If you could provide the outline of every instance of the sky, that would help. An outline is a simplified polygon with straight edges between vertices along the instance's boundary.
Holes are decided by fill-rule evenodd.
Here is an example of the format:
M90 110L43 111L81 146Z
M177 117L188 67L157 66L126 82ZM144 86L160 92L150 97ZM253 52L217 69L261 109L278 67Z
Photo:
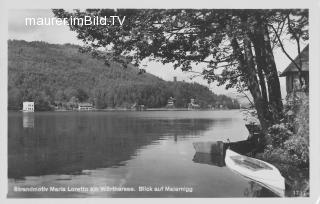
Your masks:
M29 17L40 18L54 17L54 16L51 10L47 9L36 10L30 9L25 9L23 10L10 10L8 15L8 38L13 39L31 41L43 41L55 44L61 44L68 43L81 45L81 41L77 39L75 32L69 30L69 27L65 25L45 26L25 26L25 18ZM208 86L211 90L217 94L224 94L235 97L238 95L234 89L226 90L223 85L219 87L215 83L208 85L207 81L199 77L191 77L195 75L191 73L185 73L178 69L174 71L172 64L168 64L164 65L156 62L147 62L144 67L147 72L155 75L165 80L172 81L173 77L177 77L177 81L196 82ZM290 61L280 49L274 51L275 59L278 71L282 71L289 65ZM284 44L288 52L292 58L295 58L297 54L296 45L286 42ZM280 77L280 81L283 94L285 91L285 79ZM196 70L201 70L201 67L195 67Z

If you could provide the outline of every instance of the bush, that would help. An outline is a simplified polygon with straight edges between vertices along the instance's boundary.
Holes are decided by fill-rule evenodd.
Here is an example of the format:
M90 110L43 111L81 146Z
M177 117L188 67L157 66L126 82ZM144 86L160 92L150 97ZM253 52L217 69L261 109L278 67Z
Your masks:
M280 124L276 124L269 128L268 133L269 137L271 138L272 144L272 145L274 148L283 147L286 140L288 140L293 134L289 129L286 124L282 123Z
M307 167L309 164L309 150L308 145L305 139L300 137L294 136L293 137L284 142L283 147L275 147L272 145L268 145L265 149L265 151L258 157L260 157L264 160L274 162L286 164L290 164L296 166L303 167Z
M269 128L268 134L271 139L271 144L266 147L265 150L260 157L265 160L270 161L289 164L296 166L304 167L308 167L309 163L309 112L308 97L304 96L294 103L288 104L287 108L288 112L291 111L291 116L287 115L288 121L285 123L276 124Z
M309 163L309 146L307 141L305 138L298 136L294 136L285 142L284 146L284 150L286 154L288 159L290 159L290 162L300 166L307 166Z

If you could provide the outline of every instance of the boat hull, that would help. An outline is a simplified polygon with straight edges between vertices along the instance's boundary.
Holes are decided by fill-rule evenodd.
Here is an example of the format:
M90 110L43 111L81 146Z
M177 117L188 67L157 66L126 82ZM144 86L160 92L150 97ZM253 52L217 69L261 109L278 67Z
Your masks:
M267 188L279 196L284 198L285 184L285 180L281 175L278 169L272 165L266 162L256 159L244 156L237 153L229 149L226 152L225 162L227 167L246 178L255 182Z

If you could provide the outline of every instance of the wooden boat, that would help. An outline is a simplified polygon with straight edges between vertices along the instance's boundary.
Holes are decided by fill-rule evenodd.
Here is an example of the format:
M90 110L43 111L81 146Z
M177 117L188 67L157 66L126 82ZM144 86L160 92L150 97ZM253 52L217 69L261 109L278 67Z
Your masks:
M266 162L260 160L245 156L239 154L229 149L226 150L225 162L227 167L243 176L248 179L253 181L267 188L279 196L284 198L285 186L285 180L282 176L277 168L270 164Z
M196 151L197 152L201 153L214 154L223 154L224 147L224 143L221 141L217 141L215 142L194 142L193 145Z

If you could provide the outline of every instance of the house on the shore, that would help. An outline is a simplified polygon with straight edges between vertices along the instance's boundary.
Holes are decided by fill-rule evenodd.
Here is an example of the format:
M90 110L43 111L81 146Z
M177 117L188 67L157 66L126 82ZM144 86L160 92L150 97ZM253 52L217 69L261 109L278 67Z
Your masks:
M139 105L137 102L135 103L131 106L131 110L139 111L143 111L146 110L146 106L144 105Z
M297 56L294 60L295 63L291 62L287 68L281 73L280 77L286 77L286 88L287 94L288 94L292 93L295 89L295 91L299 91L303 89L306 90L308 89L309 81L309 45L307 45L302 51L299 56ZM303 86L301 86L300 82L300 78L299 76L300 72L298 68L296 67L295 62L299 67L300 65L300 58L301 60L301 65L302 63L301 72L301 76L303 84Z
M170 97L167 102L167 103L166 107L169 108L175 108L175 98L174 97Z
M22 111L25 112L34 112L34 102L30 102L26 101L27 102L23 102L23 107Z
M79 111L88 110L93 110L93 104L89 103L79 103L78 105L78 109Z
M200 108L200 105L196 103L195 99L191 98L193 99L190 99L190 103L188 103L188 108L189 110L198 109Z

